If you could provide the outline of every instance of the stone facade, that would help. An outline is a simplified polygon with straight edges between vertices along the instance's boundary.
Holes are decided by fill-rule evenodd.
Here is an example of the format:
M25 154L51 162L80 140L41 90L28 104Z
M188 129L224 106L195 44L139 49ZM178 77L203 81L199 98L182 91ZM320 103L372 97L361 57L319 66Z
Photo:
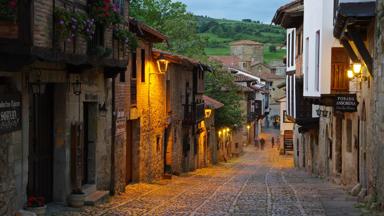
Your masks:
M240 69L246 70L250 70L251 66L255 63L263 63L264 61L264 45L260 43L257 42L244 40L245 41L237 41L233 42L230 44L230 48L231 56L235 56L239 58L240 59L239 64Z
M384 24L383 20L384 16L384 0L379 0L377 3L377 11L375 37L374 73L375 78L372 82L373 86L373 98L371 102L372 111L370 120L372 124L368 131L370 131L367 136L372 138L372 144L368 146L367 152L371 154L369 161L372 165L372 174L370 177L369 182L373 181L373 188L368 191L372 191L378 195L378 199L382 204L384 201L384 175L382 167L383 161L382 152L384 152L384 127L383 123L384 117L384 77L384 43L383 45L384 37ZM368 117L366 121L369 121Z

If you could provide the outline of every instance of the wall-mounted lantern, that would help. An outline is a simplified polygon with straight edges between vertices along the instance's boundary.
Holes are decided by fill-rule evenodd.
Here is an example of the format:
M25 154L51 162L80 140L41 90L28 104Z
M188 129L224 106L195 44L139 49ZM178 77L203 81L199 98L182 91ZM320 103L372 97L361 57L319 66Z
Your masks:
M82 93L81 82L80 83L79 79L77 79L76 82L72 83L73 90L73 94L77 95L78 96Z
M158 69L160 73L166 73L168 69L168 67L169 61L165 59L163 54L160 54L159 58L157 59L157 63Z
M210 118L210 117L212 113L212 109L205 109L205 118Z
M251 126L249 125L247 125L247 129L250 130Z
M359 81L365 81L369 78L362 75L362 65L361 63L355 62L351 67L351 68L347 70L347 75L348 79L352 80L358 77Z

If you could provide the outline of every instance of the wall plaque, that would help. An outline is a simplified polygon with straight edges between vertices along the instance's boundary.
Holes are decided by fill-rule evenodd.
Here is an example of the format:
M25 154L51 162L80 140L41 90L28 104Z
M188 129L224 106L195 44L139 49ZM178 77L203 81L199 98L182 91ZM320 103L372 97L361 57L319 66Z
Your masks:
M21 98L19 95L15 94L13 95L0 95L0 134L3 134L19 130L21 129Z
M357 112L357 107L358 103L357 99L356 94L345 94L343 95L336 95L334 98L334 105L335 111L346 112Z

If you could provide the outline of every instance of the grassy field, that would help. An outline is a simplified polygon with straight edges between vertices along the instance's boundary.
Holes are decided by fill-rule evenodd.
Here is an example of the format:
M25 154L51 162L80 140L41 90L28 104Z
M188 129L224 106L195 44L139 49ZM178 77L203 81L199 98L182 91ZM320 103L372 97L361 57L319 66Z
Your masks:
M264 51L264 61L265 63L269 63L272 61L277 60L281 60L285 57L286 53L286 51L284 50L278 50L275 52L270 52L268 48L265 48ZM230 50L228 45L227 47L223 48L206 48L205 51L208 56L225 56L230 55Z

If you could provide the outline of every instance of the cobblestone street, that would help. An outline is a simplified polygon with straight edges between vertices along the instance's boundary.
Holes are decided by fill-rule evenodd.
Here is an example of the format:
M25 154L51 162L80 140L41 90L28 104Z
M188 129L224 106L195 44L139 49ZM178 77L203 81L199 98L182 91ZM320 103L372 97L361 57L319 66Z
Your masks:
M278 216L301 215L360 215L359 209L354 209L355 199L347 195L340 187L311 176L293 168L293 162L290 156L279 156L277 149L267 148L263 151L256 150L253 146L247 148L243 156L226 164L200 170L185 176L175 177L171 180L164 180L151 184L136 184L128 186L125 194L111 198L107 203L93 207L85 207L81 209L74 209L51 206L50 215L104 215L108 216L129 215L257 215L261 216L268 215Z

